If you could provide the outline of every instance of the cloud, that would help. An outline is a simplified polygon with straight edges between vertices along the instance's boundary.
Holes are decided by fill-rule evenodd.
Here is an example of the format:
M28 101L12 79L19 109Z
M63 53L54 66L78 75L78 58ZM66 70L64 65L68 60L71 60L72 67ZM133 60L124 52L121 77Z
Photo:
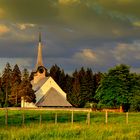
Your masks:
M118 62L126 62L130 61L130 62L134 61L132 62L139 61L140 59L140 42L138 41L134 41L133 43L129 44L123 43L119 43L113 51L113 53L115 57Z
M140 1L136 0L112 0L90 0L42 0L38 1L32 0L21 0L23 1L16 0L12 1L0 0L0 25L5 25L1 28L0 26L2 37L0 37L0 57L34 57L35 54L34 49L37 45L38 41L38 27L42 27L43 37L44 48L43 52L43 56L49 60L46 60L46 65L50 59L50 63L57 63L63 65L66 69L68 68L73 70L73 67L88 66L102 71L118 63L123 63L139 65L139 57L138 53L139 43L134 41L139 39L140 35L140 14L139 9L140 5Z
M35 27L35 24L26 23L24 24L17 24L17 26L20 30L24 30L28 28L32 28Z
M11 30L6 26L1 24L0 27L0 35L2 35L9 32Z
M25 67L26 68L31 71L32 69L33 63L33 59L31 58L0 58L0 63L1 61L0 66L0 71L1 69L0 73L2 73L2 72L5 67L7 62L9 62L12 68L14 68L12 67L16 64L18 64L18 65L22 71Z
M81 2L79 1L81 0L59 0L59 3L62 4L75 4L76 2L76 4Z
M5 13L5 12L1 7L0 9L0 19L4 17Z
M91 67L95 65L97 66L95 67L107 67L113 64L111 63L115 61L114 60L111 50L107 47L106 48L102 48L90 49L84 49L79 52L77 52L73 55L73 59L74 59L76 63L78 63ZM109 51L106 51L107 50Z
M82 51L78 52L74 55L74 57L88 62L89 61L93 62L92 61L94 62L95 61L97 61L97 55L93 50L89 49L83 49Z
M140 21L136 21L132 23L134 24L133 25L137 27L140 27Z

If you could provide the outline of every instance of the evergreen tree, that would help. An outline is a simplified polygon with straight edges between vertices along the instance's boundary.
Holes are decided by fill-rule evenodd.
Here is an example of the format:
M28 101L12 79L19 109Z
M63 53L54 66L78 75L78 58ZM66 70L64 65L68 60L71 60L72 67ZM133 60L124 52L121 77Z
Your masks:
M72 92L72 88L73 86L72 85L73 79L70 75L66 74L65 79L65 86L64 91L68 94Z
M72 86L72 92L69 93L68 97L68 101L75 107L80 107L80 86L79 75L76 69L75 72L73 74L73 83L72 81L73 85L72 83L73 88Z
M0 107L3 107L5 100L5 98L2 86L2 78L0 76Z
M22 73L22 80L27 80L28 81L30 79L28 70L26 69L24 69Z
M14 68L12 72L12 80L11 95L9 96L9 100L12 105L18 106L19 105L21 101L21 97L19 93L19 88L21 81L21 73L19 68L17 64L14 66Z
M56 64L52 66L50 70L50 75L54 80L62 89L63 90L65 90L66 86L66 77L63 69L60 69Z
M95 82L94 79L92 70L88 68L86 72L86 76L87 90L86 100L87 99L86 101L93 102L94 100L95 91L94 82Z
M66 77L63 69L59 71L61 72L60 73L58 81L59 86L63 89L61 90L65 90L66 86Z
M33 89L32 90L32 86L29 79L29 71L28 73L27 69L24 69L22 79L22 81L20 85L19 92L21 97L24 97L24 100L28 102L35 102L36 101L35 98L36 98L34 93L35 93Z
M57 84L61 84L59 83L60 81L60 77L61 71L59 67L56 65L56 64L52 66L50 70L50 75L54 80Z
M4 106L6 106L6 108L9 104L9 98L8 98L11 92L11 86L12 82L11 79L12 75L12 71L11 67L9 63L7 63L2 75L2 86L5 96L5 102Z

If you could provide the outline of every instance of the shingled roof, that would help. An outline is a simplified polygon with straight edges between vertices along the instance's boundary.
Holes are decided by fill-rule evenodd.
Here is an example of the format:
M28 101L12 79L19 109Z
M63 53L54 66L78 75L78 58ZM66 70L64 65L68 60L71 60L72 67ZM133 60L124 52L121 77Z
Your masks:
M41 107L39 106L44 107L42 106L47 107L47 106L50 107L57 107L55 106L60 107L72 107L72 106L59 92L53 88L52 88L36 103L36 106Z

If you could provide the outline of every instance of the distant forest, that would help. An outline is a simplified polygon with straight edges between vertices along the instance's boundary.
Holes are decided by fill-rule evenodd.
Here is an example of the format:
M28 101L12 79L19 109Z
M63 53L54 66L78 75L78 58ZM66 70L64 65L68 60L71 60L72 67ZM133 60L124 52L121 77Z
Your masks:
M73 72L72 75L66 74L63 69L56 65L52 66L46 76L51 76L55 81L67 94L67 100L75 107L83 108L84 107L90 107L98 109L107 108L119 108L121 105L125 111L140 111L140 75L135 73L130 73L130 66L123 64L121 64L109 69L108 72L104 73L99 72L95 74L90 68L86 68L82 67L82 68ZM4 69L0 78L0 107L16 106L20 106L21 101L21 97L24 97L26 101L31 102L35 102L35 95L30 82L32 77L29 73L27 69L25 69L21 72L17 64L12 69L9 63L7 63Z

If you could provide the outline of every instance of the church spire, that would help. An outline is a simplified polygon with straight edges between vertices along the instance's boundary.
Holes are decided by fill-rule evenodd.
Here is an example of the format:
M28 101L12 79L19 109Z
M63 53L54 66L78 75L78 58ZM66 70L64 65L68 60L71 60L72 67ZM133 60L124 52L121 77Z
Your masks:
M39 32L39 41L41 44L41 32Z
M38 51L37 57L36 70L39 66L43 66L42 53L42 49L41 36L41 32L39 32L39 38Z

